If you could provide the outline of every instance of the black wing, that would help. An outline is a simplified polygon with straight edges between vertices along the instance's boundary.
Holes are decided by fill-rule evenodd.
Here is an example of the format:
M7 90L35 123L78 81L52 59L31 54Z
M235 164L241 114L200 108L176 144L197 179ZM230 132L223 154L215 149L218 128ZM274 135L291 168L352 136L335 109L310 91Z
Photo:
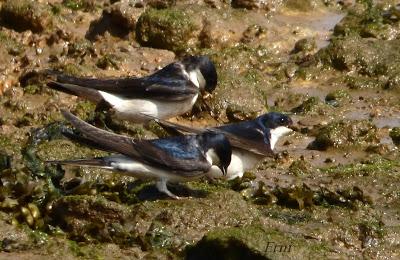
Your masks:
M179 132L184 133L192 133L199 134L208 131L222 133L228 138L232 146L253 152L261 155L270 156L274 154L270 147L269 136L269 132L264 133L258 126L255 121L245 122L235 124L231 124L218 127L203 129L181 125L151 116L145 115L150 119L154 120L163 127L167 129L174 129Z
M215 128L227 135L233 146L247 150L261 155L270 156L275 153L272 151L269 139L270 139L270 133L267 129L263 130L258 126L257 122L252 120L253 121L248 121L239 123L226 125ZM230 140L233 135L234 139Z
M195 138L194 136L177 137L163 139L151 140L135 140L125 136L112 133L95 127L83 121L67 111L62 110L62 114L74 127L85 136L82 138L72 138L78 141L105 150L120 153L142 162L147 163L171 170L181 172L189 172L208 171L211 166L202 154L197 148L193 150Z
M182 66L178 63L172 63L148 77L138 78L131 77L116 79L102 79L75 77L55 72L49 72L50 74L54 74L56 77L56 82L50 82L50 87L59 85L58 89L68 93L68 89L71 92L77 92L74 90L70 90L72 84L73 85L83 88L87 88L106 92L126 98L150 98L162 100L177 101L191 98L200 91L184 74Z

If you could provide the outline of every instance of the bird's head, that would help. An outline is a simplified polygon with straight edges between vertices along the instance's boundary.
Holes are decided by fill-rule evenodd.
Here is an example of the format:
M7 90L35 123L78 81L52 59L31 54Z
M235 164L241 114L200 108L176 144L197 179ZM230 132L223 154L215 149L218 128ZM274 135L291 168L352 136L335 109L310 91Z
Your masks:
M225 177L229 166L231 161L232 150L231 145L229 141L224 134L210 132L206 132L198 135L199 143L203 150L207 160L210 164L215 165L220 168L220 169Z
M196 84L197 80L199 88L203 92L207 92L210 94L215 90L217 83L217 72L215 66L211 60L206 56L187 56L182 60L182 64L184 64L186 70L189 74L191 81Z
M277 112L271 112L260 116L259 119L262 125L267 128L274 129L279 127L283 127L290 128L293 124L293 122L291 118L287 115Z
M272 112L259 116L258 119L261 124L262 128L264 128L264 131L268 132L269 142L271 146L271 149L274 149L274 147L279 138L292 132L294 131L290 128L293 126L293 122L291 118L288 116L284 114L276 112Z

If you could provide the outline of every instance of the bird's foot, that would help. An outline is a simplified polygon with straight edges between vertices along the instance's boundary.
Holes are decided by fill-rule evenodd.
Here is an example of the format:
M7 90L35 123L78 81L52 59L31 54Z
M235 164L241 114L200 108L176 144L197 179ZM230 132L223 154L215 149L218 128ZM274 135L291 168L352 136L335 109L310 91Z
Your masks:
M158 181L157 180L156 186L159 191L167 195L171 198L178 200L179 200L182 198L178 196L169 191L167 187L167 180L163 179L162 179Z

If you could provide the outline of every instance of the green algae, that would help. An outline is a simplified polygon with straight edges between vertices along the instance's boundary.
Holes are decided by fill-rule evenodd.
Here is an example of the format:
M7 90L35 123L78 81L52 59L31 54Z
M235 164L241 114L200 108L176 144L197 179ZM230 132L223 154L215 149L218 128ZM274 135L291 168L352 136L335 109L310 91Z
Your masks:
M159 48L171 50L175 52L179 52L186 51L189 47L194 47L193 42L197 30L199 29L197 25L188 14L178 9L163 9L159 10L150 8L141 15L136 26L136 38L141 45L155 48Z
M383 88L389 84L388 79L394 77L399 74L400 70L399 62L400 58L400 45L398 40L393 40L387 41L370 38L366 39L356 36L351 36L341 39L334 39L328 47L321 50L315 55L315 59L322 64L327 65L339 71L353 72L346 79L347 84L352 88L360 89L366 87L378 87Z
M330 175L337 176L378 176L381 174L386 174L390 175L395 174L395 176L397 171L394 170L400 165L396 161L385 159L381 157L374 157L371 159L365 160L361 162L352 164L342 165L325 168L321 168L320 171Z
M390 132L389 134L393 141L396 145L400 145L400 127L394 127Z
M77 11L78 10L91 11L95 10L96 5L96 1L90 0L63 0L62 3L65 7L69 8L69 9Z
M321 128L318 133L315 140L310 146L319 150L325 150L330 147L339 148L343 148L351 146L361 147L369 144L378 142L377 132L377 128L370 122L366 120L357 121L343 120L338 120L340 121L335 121Z
M51 27L52 23L52 14L50 10L48 5L27 0L23 0L17 1L9 0L4 2L1 8L0 13L1 22L6 25L18 31L32 30L34 32L41 32Z
M400 25L398 19L396 19L396 10L394 6L388 10L385 10L382 5L374 5L371 1L361 6L351 9L345 18L336 25L334 29L334 35L339 36L359 35L364 38L371 38L369 37L385 40L396 39L399 34Z
M268 259L272 258L287 259L295 259L297 255L320 257L326 256L330 252L330 247L324 243L318 242L312 242L301 237L296 236L283 233L274 229L268 229L262 226L256 225L245 226L222 229L216 229L206 234L198 243L187 250L186 255L186 259Z

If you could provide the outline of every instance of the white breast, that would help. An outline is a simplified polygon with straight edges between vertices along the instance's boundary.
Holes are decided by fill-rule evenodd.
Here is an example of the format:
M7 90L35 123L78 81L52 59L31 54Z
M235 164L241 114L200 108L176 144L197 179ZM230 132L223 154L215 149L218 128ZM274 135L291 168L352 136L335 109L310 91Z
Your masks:
M183 101L176 101L172 102L144 99L125 99L118 96L107 93L108 92L99 91L102 96L113 108L116 112L117 116L122 119L130 120L140 123L149 119L140 115L145 114L161 118L162 119L166 119L177 116L190 111L197 99L198 95L197 93L192 99Z
M251 152L244 150L235 148L232 152L231 162L227 170L227 175L224 177L220 169L216 166L212 166L210 170L207 174L207 176L214 178L225 178L229 180L237 177L241 178L245 171L249 170L255 167L259 161L263 158L263 156L255 154Z
M120 155L115 156L110 156L111 166L112 170L117 171L126 175L138 178L145 179L164 179L170 182L177 182L188 181L197 178L196 176L192 177L186 177L178 174L174 174L173 172L155 167L135 161L126 156Z
M282 126L270 130L271 136L270 142L271 146L272 151L273 150L280 137L284 136L292 132L293 130L289 128Z

